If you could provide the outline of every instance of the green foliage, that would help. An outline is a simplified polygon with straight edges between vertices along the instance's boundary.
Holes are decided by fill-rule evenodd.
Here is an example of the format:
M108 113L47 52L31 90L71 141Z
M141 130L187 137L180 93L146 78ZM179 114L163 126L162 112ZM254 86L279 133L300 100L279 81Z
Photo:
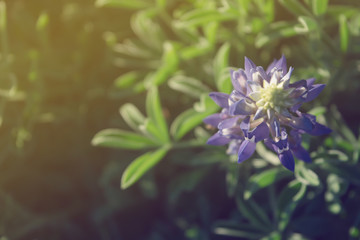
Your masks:
M356 1L300 0L196 0L192 1L138 0L57 1L50 4L40 0L0 1L0 186L0 239L175 239L298 239L357 239L359 235L360 163L359 115L356 105L360 88L359 67L360 6ZM303 146L311 153L312 163L297 162L294 174L281 167L277 156L263 145L257 144L255 158L240 164L221 147L207 146L206 141L215 131L202 123L203 119L220 109L208 96L208 92L219 91L229 93L232 89L229 70L243 67L245 55L264 66L284 53L289 65L295 67L294 80L316 77L316 83L325 83L326 87L314 104L306 106L318 121L331 127L334 133L323 138L304 137ZM338 228L328 228L335 221Z
M160 148L153 152L148 152L140 156L133 161L125 170L122 176L121 181L121 189L125 189L129 187L133 184L145 173L152 167L160 161L166 154L169 148L167 145L161 148Z

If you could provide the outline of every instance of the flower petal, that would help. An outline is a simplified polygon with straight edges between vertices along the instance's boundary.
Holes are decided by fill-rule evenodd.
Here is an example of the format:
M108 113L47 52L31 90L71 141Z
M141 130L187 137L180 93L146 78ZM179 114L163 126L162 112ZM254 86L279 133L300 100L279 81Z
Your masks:
M231 115L249 115L255 112L256 111L256 107L255 103L251 102L250 101L246 99L243 99L237 102L232 105L231 104L230 111L229 111Z
M257 101L261 98L261 94L260 91L255 91L251 92L248 96L249 97L256 102Z
M238 116L236 117L232 117L224 120L219 123L218 128L220 129L231 128L236 126L238 121L241 118Z
M285 151L278 155L281 163L282 163L282 165L286 167L288 169L292 171L294 171L295 163L293 156L290 150L286 151Z
M292 117L289 125L294 128L303 130L308 133L312 131L313 127L313 125L310 119L304 116L300 116L302 117Z
M250 127L250 117L246 117L240 124L240 128L245 132L247 133Z
M243 140L232 140L229 144L228 149L227 147L226 153L229 155L234 155L238 153L240 145L241 145L241 141Z
M252 156L255 151L256 145L256 143L251 141L245 140L244 140L240 146L238 154L238 163L240 163L246 160Z
M313 85L311 89L308 92L306 99L305 98L304 102L308 102L311 101L317 97L321 92L324 89L325 85L326 84L317 84Z
M269 136L269 129L266 123L267 122L263 122L256 127L256 128L248 133L248 138L253 138L251 137L255 136L255 142L258 142L263 140Z
M281 70L274 68L272 72L271 78L269 82L270 84L274 84L277 85L282 77L282 70Z
M229 143L232 140L228 138L223 136L218 132L216 133L208 139L207 144L212 145L225 145Z
M332 131L331 129L317 122L316 122L313 127L312 131L308 133L311 135L315 136L319 136L331 133Z
M249 80L250 78L250 73L251 69L256 68L256 66L249 58L245 57L245 61L244 65L245 69L245 72L248 78Z
M282 55L282 57L275 63L274 67L275 67L282 70L283 71L283 75L285 75L287 72L287 64L286 59L284 55Z
M244 70L240 69L239 70L231 72L231 78L232 84L235 90L236 90L244 94L248 93L247 92L247 78L245 73Z
M224 120L223 119L221 116L221 113L216 113L214 114L213 114L205 118L203 121L205 124L208 124L212 126L217 127L220 122Z
M209 95L216 104L223 108L227 108L229 107L228 103L229 95L224 93L218 92L211 92Z
M275 64L279 61L275 59L274 59L272 63L268 66L266 70L266 74L269 74L275 66Z
M267 113L266 110L265 111L263 107L259 107L254 116L253 120L256 120L260 118L265 117Z
M276 120L278 119L274 117L270 119L270 129L269 129L273 137L277 137L279 138L281 134L280 133L280 125L278 120Z
M251 90L255 92L256 91L260 91L262 88L260 84L256 82L249 80L248 79L247 83Z
M291 75L294 68L292 67L290 67L288 72L287 73L281 80L282 81L281 84L284 88L287 88L289 84Z
M305 80L300 80L291 84L289 84L289 87L294 88L304 87L307 88L308 84L307 86L307 81Z
M308 163L311 162L311 158L309 153L300 145L299 145L295 148L293 148L291 149L295 156L299 159L303 161Z
M267 81L268 79L267 75L264 70L261 66L259 66L249 72L251 73L251 79L248 80L250 80L257 83L262 86L263 85L263 81Z
M265 146L269 148L271 150L275 152L276 152L274 148L274 141L269 138L265 139L264 142Z
M305 80L307 84L308 87L311 87L315 81L315 78L310 78Z

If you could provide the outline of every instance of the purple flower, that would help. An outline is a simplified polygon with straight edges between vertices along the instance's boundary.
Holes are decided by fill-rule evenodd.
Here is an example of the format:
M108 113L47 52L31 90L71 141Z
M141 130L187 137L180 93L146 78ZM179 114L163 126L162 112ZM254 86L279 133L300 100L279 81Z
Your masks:
M290 78L293 71L291 66L288 70L285 57L283 56L278 60L274 60L265 71L261 66L257 66L249 59L245 57L245 68L230 72L232 84L234 89L230 94L215 92L209 93L210 96L222 109L221 113L216 113L204 119L205 123L217 128L219 131L209 138L207 143L213 145L224 145L229 144L227 154L237 154L239 163L251 157L255 150L257 142L264 140L265 144L277 154L282 164L291 171L294 171L294 160L293 155L306 162L311 161L309 154L301 145L301 136L306 133L316 136L327 134L331 132L329 128L316 122L315 116L301 112L299 109L303 104L312 100L318 96L325 86L324 84L314 84L315 79L311 78L306 80L301 80L294 83L290 83ZM289 136L287 132L291 132Z

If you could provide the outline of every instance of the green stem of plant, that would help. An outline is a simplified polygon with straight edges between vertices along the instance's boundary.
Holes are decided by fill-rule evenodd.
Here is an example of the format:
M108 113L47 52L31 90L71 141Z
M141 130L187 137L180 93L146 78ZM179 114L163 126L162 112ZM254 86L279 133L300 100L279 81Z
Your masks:
M274 185L271 184L268 189L269 197L270 199L270 203L273 214L274 224L273 222L274 228L274 229L278 229L278 221L279 223L278 216L278 209L276 200L275 193Z
M171 148L175 149L179 149L193 147L203 147L207 145L204 142L194 139L192 140L191 140L184 142L176 142L171 144Z

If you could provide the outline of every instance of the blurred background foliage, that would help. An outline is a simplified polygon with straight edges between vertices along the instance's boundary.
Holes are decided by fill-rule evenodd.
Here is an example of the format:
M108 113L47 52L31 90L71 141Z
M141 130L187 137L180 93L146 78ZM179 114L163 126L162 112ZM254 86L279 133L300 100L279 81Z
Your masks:
M1 0L0 5L0 215L0 240L27 239L285 239L360 239L360 217L359 112L356 106L360 89L360 2L349 0L186 0L96 0L71 0L51 1ZM229 67L243 67L244 55L263 67L284 53L290 65L294 67L293 80L316 77L318 83L326 83L327 87L316 101L303 107L334 130L330 137L304 139L303 145L311 152L313 164L297 163L295 175L282 168L273 154L260 144L255 158L238 166L223 148L205 146L205 142L213 131L202 124L202 119L218 109L206 95L211 91L230 92ZM112 147L113 149L97 147L91 145Z

